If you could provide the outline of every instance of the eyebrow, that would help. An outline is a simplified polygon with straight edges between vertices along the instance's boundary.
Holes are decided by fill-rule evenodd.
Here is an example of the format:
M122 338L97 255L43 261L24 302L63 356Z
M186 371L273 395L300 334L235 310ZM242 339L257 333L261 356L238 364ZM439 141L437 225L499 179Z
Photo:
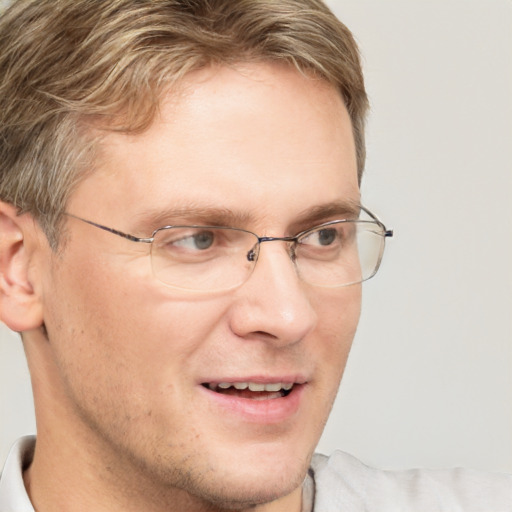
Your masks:
M171 208L162 210L158 209L147 210L134 217L135 230L146 234L164 226L175 225L200 225L234 227L245 229L255 222L255 215L249 212L241 212L226 208L187 205L180 207ZM358 219L361 207L358 201L339 200L307 208L300 212L287 229L291 232L296 233L304 229L329 220Z
M299 213L299 214L292 224L292 231L297 232L305 228L331 220L357 219L360 215L361 209L361 205L358 201L348 200L339 200L337 201L311 207Z
M236 227L243 227L250 223L253 217L251 214L243 212L236 212L228 208L211 207L205 206L200 207L189 205L188 206L178 207L161 210L157 209L145 211L134 218L136 229L141 231L148 230L154 231L159 228L171 225L178 225L182 224L189 225L229 226Z

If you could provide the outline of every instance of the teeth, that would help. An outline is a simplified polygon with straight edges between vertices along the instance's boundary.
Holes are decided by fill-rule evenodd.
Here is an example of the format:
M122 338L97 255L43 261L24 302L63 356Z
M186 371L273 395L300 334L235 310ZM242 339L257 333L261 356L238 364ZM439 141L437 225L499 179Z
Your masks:
M223 389L227 389L233 387L238 390L243 390L248 389L254 392L278 392L282 390L287 391L291 390L293 386L293 383L270 383L242 382L231 383L227 382L221 382L217 384L211 383L208 384L208 388L211 390L215 390L218 388Z
M264 386L265 390L266 391L271 392L275 392L280 391L283 385L280 383L277 383L273 384L268 384Z
M262 392L265 391L265 384L257 383L252 383L252 382L248 384L248 386L250 391L258 392Z

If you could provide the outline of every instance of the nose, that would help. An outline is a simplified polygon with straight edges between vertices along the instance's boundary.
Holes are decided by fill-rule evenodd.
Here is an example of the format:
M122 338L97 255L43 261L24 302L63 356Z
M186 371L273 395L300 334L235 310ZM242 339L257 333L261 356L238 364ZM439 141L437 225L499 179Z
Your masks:
M231 311L230 322L232 331L240 337L248 339L253 338L264 339L277 345L286 345L298 342L314 329L317 322L317 314L309 298L309 294L313 293L312 287L303 283L297 274L295 266L290 257L286 243L279 241L274 243L262 244L256 266L249 280L236 291L236 298Z

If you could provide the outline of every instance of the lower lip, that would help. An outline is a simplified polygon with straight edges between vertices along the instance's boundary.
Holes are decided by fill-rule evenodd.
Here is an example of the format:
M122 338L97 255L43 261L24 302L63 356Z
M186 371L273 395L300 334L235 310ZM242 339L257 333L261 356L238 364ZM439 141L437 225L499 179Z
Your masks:
M247 422L263 424L271 424L280 423L291 418L298 412L304 392L305 384L295 385L288 395L283 397L265 400L256 400L218 393L201 386L202 391L206 394L210 402L219 407L227 414L234 415Z

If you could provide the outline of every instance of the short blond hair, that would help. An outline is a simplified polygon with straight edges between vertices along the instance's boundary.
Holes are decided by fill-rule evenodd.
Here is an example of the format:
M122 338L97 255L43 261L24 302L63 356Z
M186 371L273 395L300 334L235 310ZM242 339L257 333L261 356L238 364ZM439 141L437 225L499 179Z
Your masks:
M368 105L357 47L350 32L320 0L17 0L0 18L0 199L16 206L20 212L30 212L41 224L54 248L58 240L58 225L71 190L92 166L95 147L88 128L92 120L113 130L137 133L148 127L153 119L163 92L188 73L213 64L234 64L242 62L275 61L291 64L303 72L328 81L341 92L351 118L356 146L359 180L363 172L365 156L364 125Z

